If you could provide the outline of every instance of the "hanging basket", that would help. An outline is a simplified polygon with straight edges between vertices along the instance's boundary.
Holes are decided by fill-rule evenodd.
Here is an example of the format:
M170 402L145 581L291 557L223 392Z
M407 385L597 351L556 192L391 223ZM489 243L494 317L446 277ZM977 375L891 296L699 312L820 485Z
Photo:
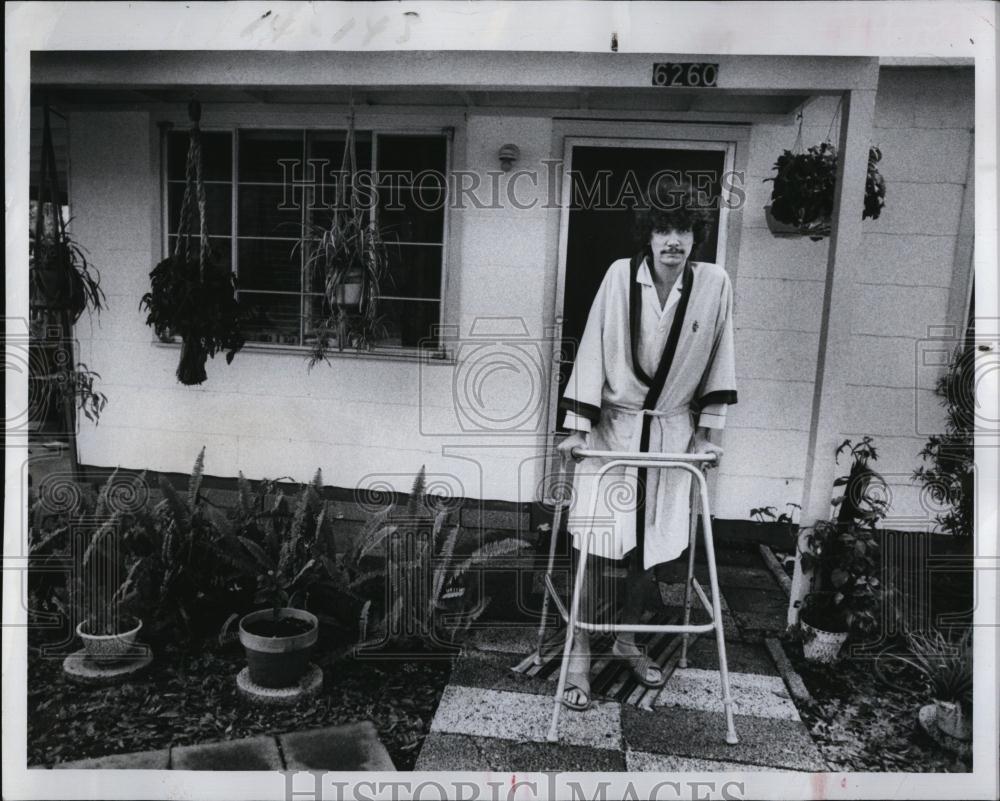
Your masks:
M147 325L151 325L162 342L177 336L181 338L181 353L176 375L182 385L198 385L206 380L206 361L220 350L227 351L226 360L229 364L245 342L242 327L246 316L238 301L235 277L229 267L219 262L212 250L207 229L206 195L202 172L199 120L201 106L194 102L188 107L192 123L190 144L187 158L185 191L182 202L175 251L157 265L150 274L152 290L142 298L141 305L148 310ZM199 231L195 238L192 218L196 207L198 213ZM197 238L197 247L191 241Z

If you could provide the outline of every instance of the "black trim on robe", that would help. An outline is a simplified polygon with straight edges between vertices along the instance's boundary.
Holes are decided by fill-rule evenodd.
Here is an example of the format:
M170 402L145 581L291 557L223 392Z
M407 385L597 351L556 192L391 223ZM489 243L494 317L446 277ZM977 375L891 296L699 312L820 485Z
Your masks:
M596 424L600 417L600 408L591 404L565 397L558 404L559 408L585 418L589 420L592 424Z
M708 405L722 403L732 405L737 403L737 392L734 390L718 390L705 394L698 399L697 404L699 410Z
M640 336L641 296L641 286L637 280L638 269L649 252L648 249L637 254L631 259L630 270L629 310L630 324L630 349L633 371L640 382L648 387L652 384L652 380L641 367L638 355L638 344Z
M678 301L666 344L653 380L645 399L642 409L649 410L654 408L661 394L675 354L694 281L694 271L689 259L684 267L680 297ZM637 468L637 492L638 502L636 512L636 547L644 570L644 549L646 486L646 468ZM648 452L649 447L651 416L643 414L640 444L640 452Z

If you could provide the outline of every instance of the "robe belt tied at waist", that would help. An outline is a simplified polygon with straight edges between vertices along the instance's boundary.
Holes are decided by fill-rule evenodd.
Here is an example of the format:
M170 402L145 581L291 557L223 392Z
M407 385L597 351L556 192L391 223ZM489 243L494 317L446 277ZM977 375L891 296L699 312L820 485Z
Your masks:
M616 411L634 415L635 421L630 439L628 451L635 452L640 452L644 416L667 418L685 415L693 416L696 408L691 404L682 404L666 410L630 408L614 404L606 404L606 408Z

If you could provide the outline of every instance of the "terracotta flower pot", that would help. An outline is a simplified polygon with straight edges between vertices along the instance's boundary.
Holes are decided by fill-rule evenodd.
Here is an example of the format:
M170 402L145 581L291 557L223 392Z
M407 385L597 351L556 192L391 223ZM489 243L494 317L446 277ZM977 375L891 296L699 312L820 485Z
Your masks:
M242 617L239 626L239 636L247 655L250 681L259 686L273 688L287 687L296 684L304 674L308 666L312 648L318 637L318 619L308 611L292 608L279 609L276 618L272 609L259 610Z
M85 631L87 621L83 621L77 625L76 631L83 643L87 657L97 662L106 663L112 663L121 661L133 655L138 634L143 624L141 619L133 618L132 622L136 623L135 627L125 631L109 635L98 635L90 634Z

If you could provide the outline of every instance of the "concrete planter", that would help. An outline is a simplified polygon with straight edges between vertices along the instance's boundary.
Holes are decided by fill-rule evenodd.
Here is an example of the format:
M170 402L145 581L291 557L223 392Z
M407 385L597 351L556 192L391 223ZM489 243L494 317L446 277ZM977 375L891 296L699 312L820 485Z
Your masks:
M830 632L813 627L804 621L800 620L803 635L803 652L806 659L810 661L825 664L830 664L836 661L842 647L848 636L848 632Z
M137 636L143 625L141 619L133 618L132 622L138 623L133 628L119 633L108 635L98 635L90 634L85 631L87 621L83 621L77 625L76 631L84 645L86 656L94 662L105 664L118 662L134 655Z
M318 639L318 622L316 617L307 611L291 608L278 609L277 621L296 620L308 625L308 630L287 636L254 633L256 626L265 625L275 620L273 609L258 610L243 617L239 625L239 636L247 655L249 678L255 685L268 688L280 688L294 686L302 677L308 668L312 647Z

